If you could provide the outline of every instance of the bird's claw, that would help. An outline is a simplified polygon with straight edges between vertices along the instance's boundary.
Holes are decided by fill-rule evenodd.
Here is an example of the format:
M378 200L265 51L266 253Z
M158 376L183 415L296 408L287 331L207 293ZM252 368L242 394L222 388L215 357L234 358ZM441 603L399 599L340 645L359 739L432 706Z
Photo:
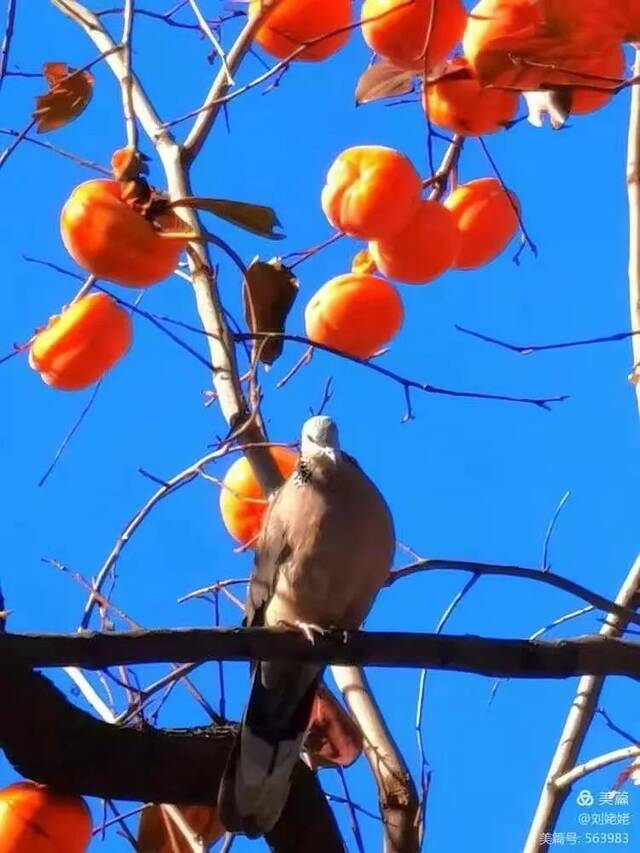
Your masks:
M295 620L293 623L282 620L279 622L285 627L296 629L302 633L311 645L315 645L315 640L316 636L324 636L331 632L327 629L314 623L310 623L299 620Z

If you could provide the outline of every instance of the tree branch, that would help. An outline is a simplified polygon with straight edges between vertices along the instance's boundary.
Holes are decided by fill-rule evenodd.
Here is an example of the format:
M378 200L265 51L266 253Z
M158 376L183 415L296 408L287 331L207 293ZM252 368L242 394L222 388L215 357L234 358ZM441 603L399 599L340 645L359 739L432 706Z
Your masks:
M147 726L139 730L107 724L74 706L43 676L20 668L8 667L6 663L1 666L3 683L11 685L11 701L0 704L0 743L8 759L23 776L52 786L61 791L109 799L193 805L210 805L215 802L223 768L235 734L235 726L160 731ZM266 839L276 853L298 853L302 850L318 853L343 853L344 848L332 813L314 775L303 763L299 762L294 773L290 797L281 818Z
M438 559L426 559L391 572L387 586L412 575L423 572L447 570L468 572L474 574L521 578L544 583L569 593L605 612L614 614L627 622L640 624L640 616L635 613L635 609L620 603L612 601L567 578L548 571L517 566Z
M332 631L310 643L300 632L262 628L207 628L136 631L113 633L48 634L6 633L0 635L0 659L28 667L78 667L95 670L117 665L129 665L155 662L194 663L215 660L245 661L283 659L289 661L389 667L421 667L509 678L566 678L582 674L640 677L640 642L615 640L603 634L551 641L536 641L418 633L364 632Z
M597 707L604 683L604 673L585 674L580 680L546 778L524 848L522 853L546 853L548 847L540 842L545 833L552 832L570 788L557 789L556 780L573 769ZM638 598L640 587L640 557L638 557L620 590L616 599L616 604L627 609L636 608L640 602ZM605 643L620 642L614 639L622 635L629 621L627 617L609 615L600 631L599 636Z
M597 707L605 679L594 674L581 678L549 769L524 848L523 853L542 853L549 848L541 842L545 834L553 830L563 805L570 791L570 784L560 789L556 786L558 780L573 770ZM627 175L629 214L629 285L632 331L640 331L640 87L632 86L628 142ZM618 594L616 604L636 611L640 603L640 555L636 560ZM599 634L604 638L615 638L621 636L631 620L627 617L609 615ZM632 339L634 361L640 361L640 336L634 335ZM640 50L636 48L634 78L640 74ZM637 403L640 409L640 385L636 384Z
M360 724L364 739L363 748L377 784L379 795L379 804L385 827L384 853L411 853L419 848L418 798L414 784L401 754L396 748L362 670L357 667L343 667L333 666L332 674L351 712Z

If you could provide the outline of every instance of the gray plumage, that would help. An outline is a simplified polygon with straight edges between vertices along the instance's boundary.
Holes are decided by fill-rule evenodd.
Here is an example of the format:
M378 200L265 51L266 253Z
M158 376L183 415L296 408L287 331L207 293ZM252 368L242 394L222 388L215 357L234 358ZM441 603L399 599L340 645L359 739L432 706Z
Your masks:
M381 494L352 458L340 451L336 426L330 418L316 416L304 423L301 439L301 455L295 471L273 498L255 549L256 557L248 593L245 624L272 626L301 623L327 628L358 629L388 576L396 543L391 515ZM256 837L269 831L276 823L287 800L291 774L301 748L322 669L316 665L271 661L253 665L251 690L240 731L225 770L219 796L220 817L227 830Z

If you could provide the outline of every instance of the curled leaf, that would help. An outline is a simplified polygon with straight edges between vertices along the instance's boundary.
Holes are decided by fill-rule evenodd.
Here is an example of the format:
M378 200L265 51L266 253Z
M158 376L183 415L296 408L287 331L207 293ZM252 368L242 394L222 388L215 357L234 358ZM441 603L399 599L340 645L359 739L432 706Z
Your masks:
M194 208L211 213L245 230L263 237L276 240L283 239L285 235L274 230L282 226L274 210L270 207L232 200L192 197L187 197L171 202L171 207L183 207Z
M193 847L160 805L147 806L141 815L138 832L137 847L139 853L192 853ZM225 832L214 807L198 806L180 806L179 810L186 823L193 831L193 835L202 839L207 848L220 838Z
M311 720L306 736L304 745L313 767L349 766L360 756L363 746L363 737L360 729L348 712L325 686L321 685L318 690L312 711Z
M252 332L272 333L284 333L285 323L298 292L298 283L296 278L280 259L275 258L267 263L256 258L248 267L243 285L243 299L246 322ZM283 340L278 338L268 338L255 341L254 351L259 353L260 361L267 365L273 364L283 350Z
M87 71L77 71L65 63L57 62L44 64L43 73L50 87L50 91L45 94L36 97L36 108L32 115L35 122L38 133L45 133L62 127L79 116L90 102L93 92L94 76Z
M382 61L370 67L362 74L357 83L355 95L356 104L360 105L391 97L397 97L408 94L413 90L415 72L399 68L388 61Z

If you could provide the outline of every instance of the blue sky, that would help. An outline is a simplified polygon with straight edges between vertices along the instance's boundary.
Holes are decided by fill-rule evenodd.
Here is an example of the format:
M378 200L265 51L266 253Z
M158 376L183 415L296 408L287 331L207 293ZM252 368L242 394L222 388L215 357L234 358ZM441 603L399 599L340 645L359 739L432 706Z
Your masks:
M331 375L336 389L328 410L339 422L343 443L377 482L392 507L399 539L423 555L539 566L546 527L563 493L572 492L550 542L553 569L612 597L638 552L636 482L640 471L640 442L627 342L522 357L456 332L455 323L523 345L573 339L627 330L625 151L628 92L607 107L557 133L520 124L486 140L506 182L517 193L539 256L525 252L518 267L511 261L517 243L494 263L474 273L451 272L428 287L401 287L407 319L383 364L403 375L449 388L527 396L571 395L549 413L526 405L414 395L415 420L404 425L402 389L364 368L320 354L281 391L274 385L301 354L292 344L264 382L264 409L272 439L292 442ZM107 377L87 418L44 487L37 484L92 392L66 394L48 389L20 356L0 366L4 414L0 422L3 564L0 576L13 630L72 631L77 627L85 595L73 581L41 562L52 557L89 577L97 571L128 519L156 488L138 469L166 479L197 459L226 427L216 407L203 407L207 370L142 319L135 318L135 344L126 359ZM382 143L400 148L427 175L425 128L419 105L353 107L353 89L369 55L357 32L342 53L320 66L296 66L266 97L258 89L232 103L228 130L221 120L193 172L195 192L274 205L288 238L277 246L213 221L209 224L247 260L305 249L331 235L318 201L324 174L337 153L351 144ZM435 672L428 676L424 734L433 777L428 816L428 850L485 850L512 853L520 850L575 682L506 682L490 706L491 679ZM250 558L236 554L217 513L217 487L202 479L163 501L132 540L120 561L113 601L147 627L210 626L214 611L202 601L177 605L176 598L215 580L249 573ZM0 311L0 344L6 352L73 297L76 281L23 259L29 254L77 271L58 237L58 212L72 188L92 174L66 159L24 142L3 169ZM209 85L208 45L195 34L142 17L136 24L134 64L162 116L169 119L199 105ZM523 638L580 604L563 593L522 581L487 577L477 584L448 625L451 632ZM34 72L45 61L62 60L81 67L96 55L85 36L46 3L32 16L20 2L9 67ZM430 631L466 578L456 573L434 573L404 581L380 595L367 625L373 629ZM119 92L107 68L97 65L94 101L78 121L50 136L50 142L103 165L124 141ZM413 725L418 672L375 670L370 673L375 692L412 770L419 766ZM290 318L289 331L301 332L305 301L326 280L347 270L357 244L344 240L300 266L300 296ZM196 315L188 286L176 276L145 293L144 308L193 323ZM43 81L11 77L0 91L2 126L22 129ZM621 728L638 731L633 685L611 678L602 703ZM176 691L160 719L165 726L204 723L203 713L183 691ZM375 795L363 759L348 774L354 800L375 810ZM224 257L218 257L222 298L233 313L240 314L239 281ZM460 176L463 181L492 173L478 145L471 139L463 154ZM597 718L583 752L586 758L624 744ZM239 716L246 689L245 667L227 667L230 716ZM202 667L195 680L213 702L217 701L216 670ZM362 818L366 851L380 849L380 824ZM585 786L605 792L621 768L613 767L591 777ZM559 636L598 630L596 615L554 631ZM580 832L572 796L557 829ZM125 842L110 833L90 851L125 851ZM238 80L251 80L263 67L251 56ZM327 771L322 778L329 792L340 791L338 776ZM239 614L224 604L223 621L235 625ZM16 774L3 762L0 783L8 784ZM205 6L213 16L229 6L213 0ZM226 45L237 27L234 21L223 30ZM189 342L204 353L204 340L194 335ZM143 682L165 668L138 672ZM151 179L161 185L161 171L153 163ZM262 849L243 840L234 850ZM351 848L348 824L337 806ZM210 469L221 477L226 463ZM70 683L55 677L71 695Z

